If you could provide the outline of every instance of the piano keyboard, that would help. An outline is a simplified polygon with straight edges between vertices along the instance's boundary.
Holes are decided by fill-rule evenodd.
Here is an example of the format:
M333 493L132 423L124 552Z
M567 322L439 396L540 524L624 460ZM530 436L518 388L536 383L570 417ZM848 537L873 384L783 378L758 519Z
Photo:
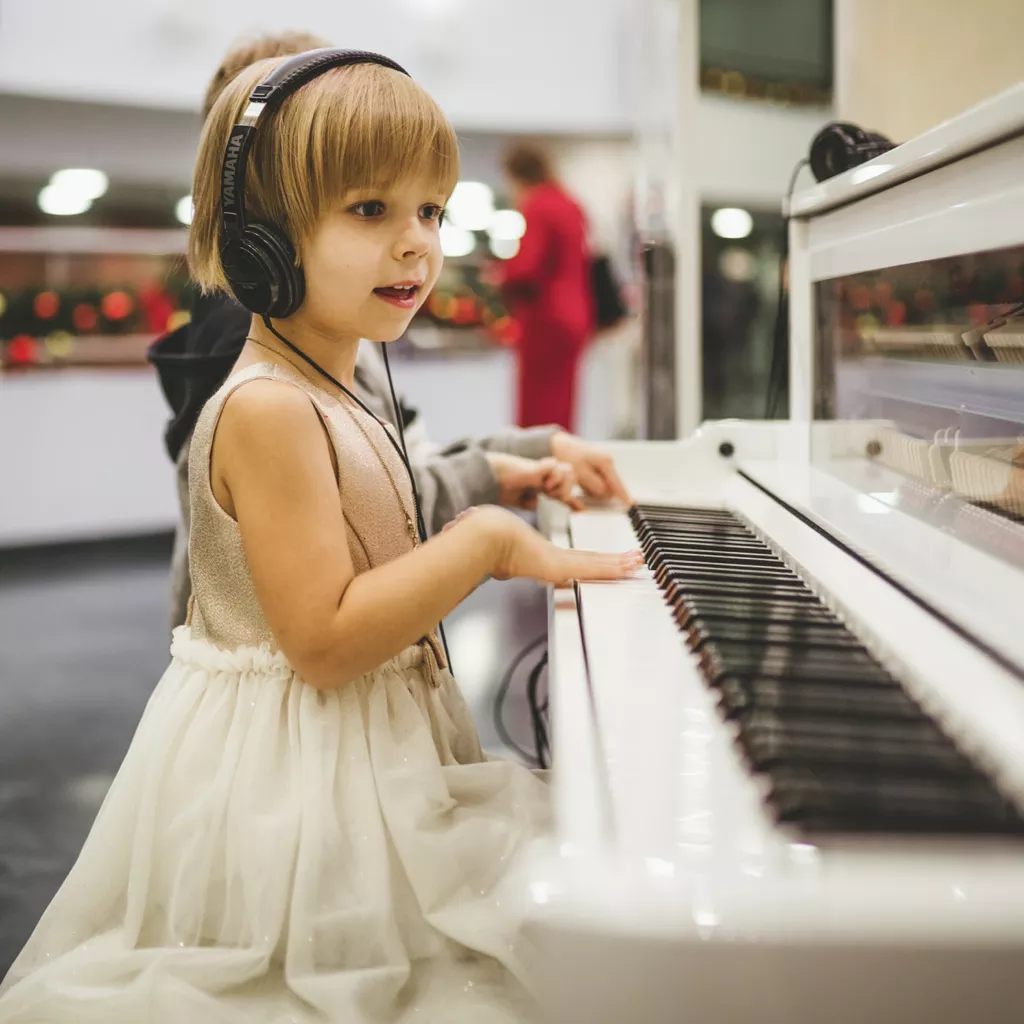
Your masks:
M629 516L651 569L707 685L716 696L720 714L733 727L747 767L766 781L767 802L776 820L814 836L833 833L1017 834L1024 831L1024 822L994 786L796 573L733 513L717 509L675 506L635 505Z

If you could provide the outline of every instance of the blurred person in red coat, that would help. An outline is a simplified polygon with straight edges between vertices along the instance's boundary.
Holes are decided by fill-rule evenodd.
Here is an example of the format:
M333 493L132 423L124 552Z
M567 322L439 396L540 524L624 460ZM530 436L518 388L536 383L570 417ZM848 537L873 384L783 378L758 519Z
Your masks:
M546 153L534 147L519 144L508 151L503 162L517 206L527 222L517 255L496 267L496 276L509 310L522 328L518 347L518 423L520 427L555 424L570 432L574 425L578 369L582 353L594 329L594 312L586 218L580 206L555 179Z

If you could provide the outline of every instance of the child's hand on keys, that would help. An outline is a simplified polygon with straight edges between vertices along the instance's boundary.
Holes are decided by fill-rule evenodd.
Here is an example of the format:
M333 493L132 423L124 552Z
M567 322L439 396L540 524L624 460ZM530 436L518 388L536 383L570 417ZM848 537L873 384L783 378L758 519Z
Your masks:
M562 584L571 580L590 581L625 579L643 564L643 555L638 551L610 554L561 548L553 544L517 516L495 506L485 506L462 513L451 525L463 521L470 516L477 517L481 527L485 528L494 545L494 562L490 575L501 580L524 577L554 584Z

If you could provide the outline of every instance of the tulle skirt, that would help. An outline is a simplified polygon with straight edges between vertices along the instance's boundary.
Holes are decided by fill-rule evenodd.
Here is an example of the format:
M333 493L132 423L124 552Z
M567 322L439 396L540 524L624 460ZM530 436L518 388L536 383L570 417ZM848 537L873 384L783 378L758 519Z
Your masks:
M522 853L549 828L548 786L521 765L484 756L467 708L449 672L437 670L420 647L410 648L365 677L334 692L319 692L296 679L283 656L265 648L219 649L182 627L174 633L171 664L149 704L77 862L0 988L0 1022L172 1022L178 1024L434 1021L450 1024L502 1024L531 1019L527 953L519 933L526 884Z

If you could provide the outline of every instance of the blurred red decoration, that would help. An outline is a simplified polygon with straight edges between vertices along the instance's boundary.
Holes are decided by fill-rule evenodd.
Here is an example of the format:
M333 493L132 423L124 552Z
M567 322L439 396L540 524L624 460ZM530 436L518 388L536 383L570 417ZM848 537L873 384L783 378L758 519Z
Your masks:
M455 313L456 299L450 293L434 291L430 296L428 302L429 312L435 317L440 320L447 321L452 319Z
M12 364L23 365L39 362L39 345L35 338L25 334L21 334L12 338L7 347L6 353L7 361Z
M173 330L175 326L170 322L177 311L177 303L167 290L156 286L148 285L139 291L138 300L143 319L143 329L148 333L160 333Z
M974 303L967 306L969 322L974 326L979 326L988 322L990 318L989 309L988 305L983 303Z
M72 315L72 321L75 328L81 332L86 332L95 330L99 321L99 317L95 308L91 305L87 303L81 303L74 308Z
M888 281L883 280L876 283L873 290L874 304L884 309L893 298L893 289L892 284Z
M510 347L517 345L521 337L521 328L518 322L511 317L507 315L497 319L490 328L493 334L501 344Z
M40 319L51 319L58 313L60 305L60 299L56 292L50 291L39 292L33 302L33 309L36 316Z
M896 300L889 304L886 310L886 323L891 326L901 326L905 324L906 320L906 306L902 301Z
M859 285L852 288L850 294L850 301L853 309L859 311L863 311L872 307L872 290L868 287L863 285Z
M101 301L101 309L104 317L112 321L124 319L133 311L134 303L131 297L124 291L114 291L105 295Z
M468 325L479 322L479 318L475 299L472 297L459 297L455 302L455 306L451 318L455 324L462 326Z

